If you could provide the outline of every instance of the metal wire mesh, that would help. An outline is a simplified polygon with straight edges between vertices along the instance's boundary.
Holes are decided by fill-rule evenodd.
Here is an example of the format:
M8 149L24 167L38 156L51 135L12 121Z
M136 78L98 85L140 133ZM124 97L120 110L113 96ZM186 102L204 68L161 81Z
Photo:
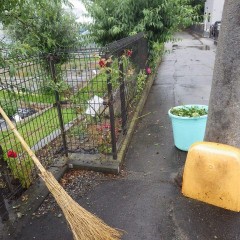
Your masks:
M102 158L110 157L117 158L117 150L120 146L134 108L134 100L137 90L137 79L140 69L145 69L148 56L147 42L142 33L135 36L120 40L102 48L91 47L70 49L62 49L54 53L23 57L11 60L11 64L6 68L0 69L0 104L15 124L17 128L29 145L35 152L44 166L48 167L59 157L74 152L93 154L100 154ZM5 121L0 118L0 141L2 149L0 188L6 188L5 196L11 197L16 196L31 185L37 175L32 161L24 152L20 145L6 125ZM9 157L9 150L16 153L17 157Z

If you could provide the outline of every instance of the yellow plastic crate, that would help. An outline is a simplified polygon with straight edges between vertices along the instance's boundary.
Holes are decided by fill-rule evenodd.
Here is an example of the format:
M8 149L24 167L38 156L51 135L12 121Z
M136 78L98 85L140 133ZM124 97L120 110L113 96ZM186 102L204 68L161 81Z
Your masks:
M240 211L240 149L230 146L222 144L207 142L200 142L192 145L188 153L184 169L182 191L183 195L198 200L220 207L230 210L238 212Z

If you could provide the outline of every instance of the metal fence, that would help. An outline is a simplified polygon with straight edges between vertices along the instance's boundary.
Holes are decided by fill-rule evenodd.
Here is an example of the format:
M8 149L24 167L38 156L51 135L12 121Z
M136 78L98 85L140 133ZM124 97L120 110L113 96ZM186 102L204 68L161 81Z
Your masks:
M134 103L138 90L138 81L139 73L145 75L144 70L146 66L148 57L148 44L142 32L134 36L119 40L103 48L79 48L68 50L62 49L55 53L33 56L21 57L14 59L8 68L0 69L0 104L15 124L17 128L29 145L35 152L45 167L51 166L58 157L74 152L93 154L100 154L104 158L108 157L117 158L117 153L126 132L130 118L134 110ZM6 198L18 197L22 192L31 185L37 175L33 162L27 155L6 124L4 120L0 118L0 140L2 151L0 151L0 188Z

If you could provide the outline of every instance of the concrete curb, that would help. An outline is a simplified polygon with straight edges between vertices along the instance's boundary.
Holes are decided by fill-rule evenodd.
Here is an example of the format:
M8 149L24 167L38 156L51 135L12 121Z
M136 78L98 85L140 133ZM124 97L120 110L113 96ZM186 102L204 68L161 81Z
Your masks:
M88 170L103 172L108 173L118 174L120 170L120 163L118 160L114 160L106 159L102 160L100 155L86 154L80 154L74 153L69 156L69 160L68 164L69 168L81 169Z

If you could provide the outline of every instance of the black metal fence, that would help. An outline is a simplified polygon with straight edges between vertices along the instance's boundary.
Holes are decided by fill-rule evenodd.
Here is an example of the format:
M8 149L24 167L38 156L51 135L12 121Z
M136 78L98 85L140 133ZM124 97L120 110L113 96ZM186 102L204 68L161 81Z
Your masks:
M108 157L117 158L117 153L126 132L130 118L134 110L134 102L138 93L138 78L146 77L145 72L148 56L148 45L143 33L112 43L103 48L82 48L67 50L61 50L53 54L22 57L17 58L9 68L0 69L0 104L15 124L17 128L29 145L35 152L45 167L54 163L55 159L73 152L100 154L103 158ZM5 197L15 197L31 185L37 175L33 162L27 155L6 124L4 120L0 118L0 141L2 149L0 156L0 188Z

